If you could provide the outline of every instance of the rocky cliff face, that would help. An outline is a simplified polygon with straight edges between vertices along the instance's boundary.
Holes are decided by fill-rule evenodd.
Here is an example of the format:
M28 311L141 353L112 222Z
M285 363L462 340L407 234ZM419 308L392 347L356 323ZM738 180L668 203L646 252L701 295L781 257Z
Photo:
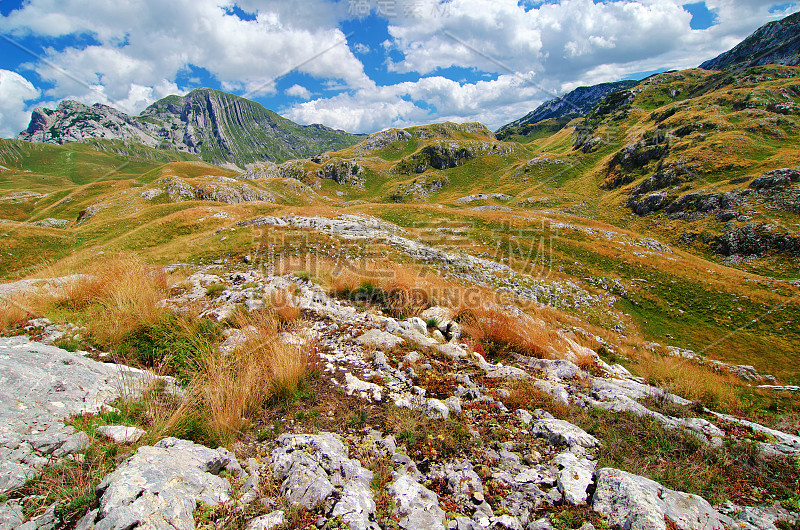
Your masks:
M630 80L611 83L604 83L587 87L580 87L565 95L547 101L534 110L523 117L500 128L498 132L514 127L537 123L547 119L582 116L586 114L605 97L614 92L635 86L639 82Z
M289 159L307 157L329 150L341 149L357 143L362 136L352 134L318 125L303 126L286 119L256 103L240 97L210 89L198 89L184 96L170 96L153 104L136 117L131 117L110 107L97 104L90 107L74 101L63 102L54 110L41 108L34 111L29 126L17 138L29 141L60 144L98 138L132 140L151 147L195 153L208 162L245 167L267 161L281 162Z
M55 110L40 107L33 111L28 128L16 137L28 141L61 144L99 138L136 141L150 147L156 147L158 140L140 128L138 123L125 114L105 105L97 104L90 106L74 101L62 101Z
M711 70L722 70L730 68L738 68L768 64L782 64L792 66L800 65L800 13L796 13L779 21L768 23L760 28L731 50L701 64L700 68Z

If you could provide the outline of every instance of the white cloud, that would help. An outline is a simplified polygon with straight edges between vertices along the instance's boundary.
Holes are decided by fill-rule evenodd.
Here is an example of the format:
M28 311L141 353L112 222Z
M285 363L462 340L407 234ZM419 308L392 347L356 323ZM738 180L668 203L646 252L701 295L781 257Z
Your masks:
M285 116L302 123L320 122L330 126L356 132L372 132L388 127L401 127L434 121L481 121L491 127L496 127L520 116L546 99L553 97L551 90L537 83L535 77L530 74L526 76L512 75L502 75L496 80L464 84L439 76L426 77L414 82L407 82L389 86L364 88L351 94L345 93L326 99L318 99L296 105L284 111ZM432 116L429 106L435 107L437 113Z
M369 3L389 18L389 39L379 44L356 33L351 44L338 25L349 16L350 1L340 0L238 0L234 4L257 19L244 20L229 12L235 0L126 0L114 3L101 0L30 0L0 20L0 31L15 35L53 38L85 34L91 44L49 50L46 57L57 69L43 61L33 64L37 75L54 86L43 95L51 102L70 97L88 103L99 101L133 114L160 97L181 91L174 80L191 65L206 69L227 90L250 96L277 94L275 80L292 70L317 78L330 97L301 102L285 110L288 117L306 123L319 122L353 131L370 132L383 128L443 120L481 121L493 128L527 113L544 100L579 86L624 78L633 73L660 69L693 67L731 47L763 23L789 13L768 11L775 1L753 0L706 0L707 6L716 13L718 24L704 31L690 29L691 15L681 7L687 0L562 0L558 3L509 0L395 0ZM418 73L426 78L381 87L368 77L358 56L378 50L387 52L386 68L402 74ZM491 73L489 81L459 82L443 77L441 70L453 66ZM293 85L284 94L306 100L313 96L305 86ZM20 97L10 107L24 108Z
M285 91L287 95L304 99L309 99L311 96L311 92L306 88L300 85L296 84L289 88Z
M405 10L390 20L390 39L381 44L388 51L400 52L403 59L388 63L388 69L402 73L416 72L431 77L387 87L365 87L354 92L296 105L286 111L288 116L304 123L319 122L359 132L371 132L385 127L449 119L482 121L493 129L525 114L544 100L581 86L622 79L632 74L666 68L690 68L734 46L763 23L789 13L768 13L774 2L759 0L708 0L707 4L718 16L718 24L707 30L691 30L691 14L683 9L684 0L651 0L598 2L590 0L566 0L526 8L516 0L427 0L416 15ZM455 66L500 74L496 82L458 83L436 75L438 70ZM536 85L518 84L519 79L539 81ZM427 110L429 104L436 108L435 114Z
M274 93L274 80L293 70L324 79L338 79L353 89L371 85L361 63L348 48L345 36L335 25L341 6L320 0L305 0L296 8L289 9L283 1L237 2L246 11L258 12L256 20L244 20L226 11L234 3L216 0L133 0L111 3L100 0L32 0L5 18L0 18L0 30L14 34L54 37L73 35L89 35L98 42L89 46L50 50L46 59L59 68L53 69L43 62L37 63L36 70L43 80L54 83L54 87L46 92L49 98L82 97L113 104L128 111L139 110L152 100L141 97L148 91L134 87L152 87L152 98L157 96L158 88L174 82L177 73L189 65L203 66L226 87L237 87L252 94ZM103 86L102 95L87 88L94 85Z
M0 69L0 137L6 138L14 136L27 127L30 117L30 112L25 103L27 101L38 99L41 93L28 80L15 72Z

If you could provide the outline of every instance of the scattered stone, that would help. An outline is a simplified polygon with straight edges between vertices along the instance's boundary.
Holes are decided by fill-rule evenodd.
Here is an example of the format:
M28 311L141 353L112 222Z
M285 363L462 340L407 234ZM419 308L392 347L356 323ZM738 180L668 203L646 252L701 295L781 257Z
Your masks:
M430 398L427 402L426 408L426 412L431 419L440 420L444 420L448 418L450 410L446 404L441 401L437 399Z
M146 432L138 428L125 426L100 426L96 429L101 435L119 444L130 444L138 442L142 437L146 435Z
M402 343L405 342L404 339L378 329L371 329L356 339L359 344L366 345L389 350Z
M545 418L535 421L531 426L531 431L534 435L545 438L553 445L567 445L571 447L579 447L588 448L599 447L601 444L599 440L582 429L564 420Z
M254 519L249 522L246 527L246 530L272 530L285 524L286 520L284 511L277 510L265 515L261 516Z
M352 395L357 392L362 398L368 401L381 402L383 389L380 385L363 381L357 378L350 373L346 373L345 376L347 395Z

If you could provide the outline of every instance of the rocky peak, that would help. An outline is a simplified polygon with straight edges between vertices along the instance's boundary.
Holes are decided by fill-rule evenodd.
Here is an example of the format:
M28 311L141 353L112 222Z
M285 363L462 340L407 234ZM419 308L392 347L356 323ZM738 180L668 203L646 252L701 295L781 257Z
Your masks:
M761 27L734 48L716 57L701 64L700 68L708 70L722 70L732 68L742 68L767 64L781 64L791 66L800 65L800 11L778 21L771 22Z
M546 101L534 110L523 117L500 128L498 132L514 127L536 123L548 119L567 117L576 117L584 115L590 111L604 98L611 93L630 88L636 85L637 81L626 80L612 83L603 83L592 86L579 87L563 96Z
M93 138L101 138L125 140L133 140L152 147L156 145L157 141L139 129L134 121L127 115L113 108L98 103L91 106L75 101L66 100L59 103L56 109L38 108L33 111L30 123L27 129L18 135L19 139L34 142L42 142L58 144L87 140Z

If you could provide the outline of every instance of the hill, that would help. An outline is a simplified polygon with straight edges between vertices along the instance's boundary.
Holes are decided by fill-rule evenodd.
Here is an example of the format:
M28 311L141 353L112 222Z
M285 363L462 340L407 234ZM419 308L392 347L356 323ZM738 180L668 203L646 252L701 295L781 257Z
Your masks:
M792 66L800 65L800 11L783 19L766 24L760 28L731 50L701 64L700 68L708 70L720 70L734 68L739 68L769 64L780 64Z
M256 103L234 95L211 89L197 89L184 96L169 96L151 105L136 117L131 117L110 107L99 104L89 106L73 101L62 101L55 110L43 108L34 110L28 128L17 136L26 141L59 144L100 138L137 142L152 148L189 152L198 155L205 161L217 164L231 164L243 168L251 164L271 161L280 162L293 158L311 156L328 150L346 147L360 140L361 136L319 125L302 126L286 119Z

